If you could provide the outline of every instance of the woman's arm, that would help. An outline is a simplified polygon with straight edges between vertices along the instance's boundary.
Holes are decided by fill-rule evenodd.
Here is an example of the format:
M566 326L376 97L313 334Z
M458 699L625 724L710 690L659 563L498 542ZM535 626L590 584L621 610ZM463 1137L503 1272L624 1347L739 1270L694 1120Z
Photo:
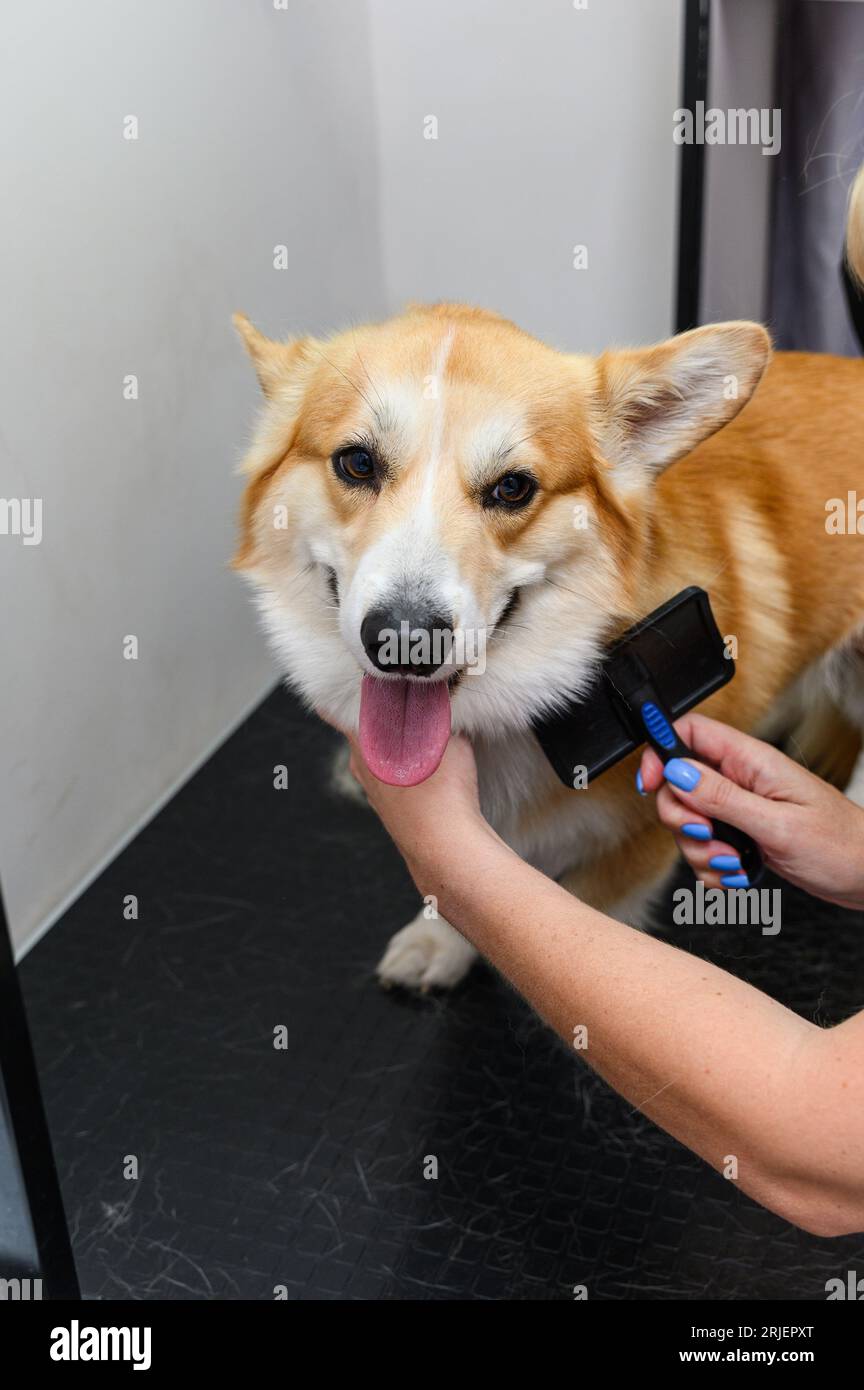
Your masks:
M793 1223L820 1235L835 1235L864 1229L864 1016L826 1031L808 1023L759 991L698 958L597 913L521 861L493 832L479 813L473 757L468 743L454 738L437 773L419 788L386 787L368 773L356 748L352 764L373 805L403 853L420 891L437 897L439 910L501 971L570 1046L577 1028L586 1029L587 1048L580 1055L625 1098L721 1172L737 1167L737 1181L748 1194Z
M608 918L581 903L520 860L500 842L465 834L450 850L447 868L425 866L418 881L422 891L436 893L443 916L459 928L571 1046L577 1026L586 1029L587 1048L581 1055L624 1097L719 1171L737 1163L737 1181L748 1194L788 1220L818 1234L833 1235L864 1229L864 1024L861 1016L829 1031L819 1029L749 985L697 957Z

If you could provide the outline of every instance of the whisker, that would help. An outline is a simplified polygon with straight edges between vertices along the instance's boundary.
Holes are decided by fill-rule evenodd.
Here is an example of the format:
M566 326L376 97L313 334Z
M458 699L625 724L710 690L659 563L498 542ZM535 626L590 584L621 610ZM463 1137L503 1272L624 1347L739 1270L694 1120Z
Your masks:
M522 445L537 437L540 431L536 429L511 445L508 445L508 452L516 450Z
M314 570L315 566L314 561L309 561L285 582L292 583L305 574L309 573Z
M314 578L317 567L314 561L311 561L285 582L288 584L293 584L305 575L307 577L307 585Z
M374 415L375 409L368 397L354 381L344 372L337 365L333 363L321 349L316 347L316 349L325 362L343 378L361 397L369 407Z
M586 602L596 602L596 596L589 593L578 591L560 581L546 575L545 582Z
M374 383L359 350L356 345L356 328L353 328L352 333L355 344L355 349L358 359L369 382L371 388L377 397L381 410L381 416L379 423L383 425L383 418L385 411L384 403L380 393Z

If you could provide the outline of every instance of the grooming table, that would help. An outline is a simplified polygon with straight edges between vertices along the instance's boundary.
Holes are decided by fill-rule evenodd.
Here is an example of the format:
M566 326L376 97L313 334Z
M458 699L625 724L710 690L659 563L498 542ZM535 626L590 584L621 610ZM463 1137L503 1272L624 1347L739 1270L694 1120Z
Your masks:
M379 989L371 973L389 934L415 914L416 896L395 851L369 811L330 790L334 736L280 689L271 695L28 955L20 970L83 1293L88 1298L192 1299L386 1299L572 1299L574 1286L585 1285L590 1299L825 1299L825 1280L864 1267L864 1240L811 1238L761 1209L616 1096L542 1026L512 990L483 966L452 996L419 999ZM745 928L676 928L672 937L824 1023L864 1007L864 933L861 916L832 909L785 889L783 931L771 939ZM138 894L139 920L123 920L123 898ZM289 789L273 789L273 767L289 766ZM123 1178L126 1155L139 1159L138 1180ZM437 1157L438 1177L423 1177L426 1157ZM274 1029L287 1029L287 1047L274 1048ZM669 900L657 905L658 921L672 916Z

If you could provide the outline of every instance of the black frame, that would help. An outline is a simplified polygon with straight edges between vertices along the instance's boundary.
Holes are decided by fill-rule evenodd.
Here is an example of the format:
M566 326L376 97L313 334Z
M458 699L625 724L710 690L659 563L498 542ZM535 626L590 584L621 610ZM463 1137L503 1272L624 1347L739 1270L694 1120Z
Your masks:
M682 144L679 184L677 283L675 321L675 332L682 332L696 327L699 321L701 278L705 156L704 144ZM710 18L710 0L685 0L683 55L682 108L695 112L697 101L707 102L708 82Z
M14 958L2 894L0 886L0 1081L5 1092L13 1142L17 1154L39 1266L34 1277L41 1279L43 1295L50 1299L77 1300L81 1297L56 1167L43 1105L38 1075Z

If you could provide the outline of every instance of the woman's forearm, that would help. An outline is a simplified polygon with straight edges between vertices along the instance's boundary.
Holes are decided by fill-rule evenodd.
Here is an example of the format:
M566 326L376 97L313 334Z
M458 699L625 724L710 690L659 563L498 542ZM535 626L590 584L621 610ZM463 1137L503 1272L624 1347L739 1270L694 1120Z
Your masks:
M393 788L377 781L353 747L352 766L423 893L436 895L441 912L506 976L567 1043L584 1045L583 1055L623 1096L763 1204L809 1230L831 1235L864 1228L864 1012L831 1030L818 1029L745 983L688 953L635 931L589 908L519 860L492 831L481 814L475 757L465 738L451 738L438 771L418 788ZM841 802L824 796L822 784L775 751L695 715L684 717L708 754L724 765L724 740L733 739L738 768L743 738L754 766L746 779L762 822L768 812L776 842L770 856L775 869L824 895L855 901L854 894L837 890L838 863L828 851L848 830ZM703 821L730 798L686 810ZM698 785L710 792L717 776L706 765ZM750 802L738 820L765 845L757 825L747 826ZM801 843L813 850L813 862L791 853Z
M694 956L593 911L524 863L491 834L467 837L457 854L450 853L446 880L432 868L416 873L424 891L437 893L440 909L512 983L568 1044L584 1047L581 1055L624 1097L759 1201L798 1224L828 1234L864 1227L863 1128L850 1106L861 1112L864 1095L846 1091L840 1119L826 1131L820 1100L829 1062L830 1038L842 1042L842 1028L825 1033L742 981Z

